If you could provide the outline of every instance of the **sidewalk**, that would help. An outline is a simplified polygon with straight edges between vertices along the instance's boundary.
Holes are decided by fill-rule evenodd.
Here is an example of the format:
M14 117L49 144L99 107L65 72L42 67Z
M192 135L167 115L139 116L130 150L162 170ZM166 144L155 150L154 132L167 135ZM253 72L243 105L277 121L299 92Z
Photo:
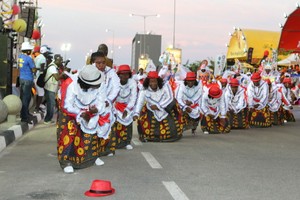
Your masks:
M32 114L34 115L33 124L28 124L24 122L21 122L21 119L19 118L18 117L15 123L11 123L5 122L0 123L0 152L5 149L5 148L30 130L43 119L44 115L45 114L38 113L36 114Z

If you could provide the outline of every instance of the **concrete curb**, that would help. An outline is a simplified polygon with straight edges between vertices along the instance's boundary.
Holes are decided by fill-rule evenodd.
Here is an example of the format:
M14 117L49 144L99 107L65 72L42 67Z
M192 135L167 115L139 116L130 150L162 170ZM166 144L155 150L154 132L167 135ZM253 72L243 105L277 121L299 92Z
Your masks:
M0 131L0 152L5 149L5 148L16 140L23 136L26 132L30 130L44 118L43 114L39 113L35 114L33 114L34 116L33 120L33 124L29 124L25 122L19 122L15 125L12 126L6 130L2 131Z

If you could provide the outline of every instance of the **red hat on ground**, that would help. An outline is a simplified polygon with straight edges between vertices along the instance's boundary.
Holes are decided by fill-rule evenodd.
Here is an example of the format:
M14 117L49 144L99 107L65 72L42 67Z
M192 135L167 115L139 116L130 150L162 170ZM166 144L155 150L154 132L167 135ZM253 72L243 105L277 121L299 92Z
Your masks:
M220 98L222 94L222 90L218 87L220 86L214 85L212 85L209 89L209 95L214 98Z
M283 83L287 83L292 84L292 82L291 78L284 78L282 82Z
M265 81L269 86L271 83L270 79L266 79Z
M195 72L187 72L185 80L190 81L196 80L196 76Z
M118 72L116 73L120 74L127 73L131 73L131 70L129 65L120 65L118 68Z
M33 53L38 52L40 52L40 46L35 46L33 50Z
M147 78L151 78L149 79L154 78L156 79L159 78L158 73L157 71L150 71L147 76Z
M253 82L259 82L261 79L260 73L258 72L256 72L252 74L251 79Z
M106 180L94 180L92 183L90 190L86 191L84 194L87 196L92 197L96 197L107 196L115 193L115 189L111 187L111 182Z
M228 83L228 80L225 78L223 78L219 81L222 83Z
M235 78L233 78L231 79L229 84L232 86L239 86L239 81Z

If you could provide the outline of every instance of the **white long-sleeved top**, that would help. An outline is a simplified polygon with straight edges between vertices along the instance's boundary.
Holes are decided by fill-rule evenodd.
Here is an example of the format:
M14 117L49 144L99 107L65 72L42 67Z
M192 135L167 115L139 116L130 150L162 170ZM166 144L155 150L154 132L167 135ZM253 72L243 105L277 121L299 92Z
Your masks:
M226 110L234 110L232 111L236 114L240 112L243 109L247 107L246 93L244 88L240 86L238 86L238 90L237 90L236 94L233 94L231 87L228 87L225 94L225 98L226 104L224 104L228 106L228 109Z
M294 101L292 99L291 92L292 92L290 88L286 88L283 84L281 84L282 90L283 95L284 95L289 103L290 104L292 104L290 103ZM289 106L285 105L282 107L286 110L290 110Z
M78 83L73 81L68 87L65 100L64 107L68 112L76 115L76 122L80 124L80 128L84 133L93 134L97 133L98 137L107 138L111 127L111 123L104 123L101 127L98 122L100 116L105 116L109 114L109 121L113 117L112 113L107 113L105 106L104 97L102 93L102 96L99 89L90 89L85 92L81 89ZM88 123L80 116L83 112L87 111L90 107L94 107L93 106L97 108L98 112L91 117Z
M148 88L141 91L140 92L138 98L137 104L135 109L134 116L138 116L141 110L145 103L146 102L147 109L153 112L154 116L158 121L162 121L164 119L168 116L168 112L165 111L165 108L172 102L174 98L173 95L172 90L168 82L166 83L165 83L161 89L156 89L158 90L154 91L149 87ZM152 110L150 106L152 105L156 105L157 106L159 110Z
M182 110L185 111L187 107L188 107L192 108L192 112L187 114L190 116L190 117L195 119L199 117L200 115L200 106L199 102L201 98L202 94L202 91L201 84L199 84L196 86L190 87L181 82L178 86L175 91L175 97L179 104ZM185 105L187 100L192 102L192 106Z
M278 111L278 110L282 104L283 104L289 107L291 105L289 101L286 97L284 93L283 92L282 84L278 84L272 83L271 89L269 93L269 99L268 106L269 104L269 109L271 112L275 112Z
M112 105L116 98L119 92L120 88L120 80L118 76L114 70L114 69L111 68L106 66L105 70L104 74L105 72L106 77L105 82L107 94L107 96L106 98L111 105Z
M208 95L209 89L205 89L201 99L200 107L201 111L205 116L208 115L213 115L215 120L217 118L218 118L220 114L221 119L222 118L226 118L226 114L227 114L225 97L224 93L220 98L209 98Z
M128 104L127 105L125 109L127 111L127 115L124 119L122 118L123 114L124 113L119 110L117 110L114 106L114 113L116 114L117 120L120 123L126 126L133 122L133 116L135 105L137 101L137 85L134 79L129 79L127 83L128 84L122 85L120 83L120 90L115 102L116 103Z
M249 108L253 108L255 105L259 105L256 109L256 110L260 110L264 108L268 103L268 99L269 91L268 85L265 81L261 80L259 86L254 86L253 82L251 81L248 86L247 89L248 104Z

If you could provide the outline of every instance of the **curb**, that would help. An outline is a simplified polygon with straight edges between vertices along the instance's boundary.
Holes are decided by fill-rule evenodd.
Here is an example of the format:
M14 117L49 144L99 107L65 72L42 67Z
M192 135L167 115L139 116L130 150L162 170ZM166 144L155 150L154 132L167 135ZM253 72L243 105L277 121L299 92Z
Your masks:
M43 119L43 114L39 113L35 114L33 114L34 116L33 120L33 124L29 124L25 122L19 122L15 125L12 126L6 130L0 132L0 152L4 150L5 148L16 140L23 136L26 132L30 130Z

